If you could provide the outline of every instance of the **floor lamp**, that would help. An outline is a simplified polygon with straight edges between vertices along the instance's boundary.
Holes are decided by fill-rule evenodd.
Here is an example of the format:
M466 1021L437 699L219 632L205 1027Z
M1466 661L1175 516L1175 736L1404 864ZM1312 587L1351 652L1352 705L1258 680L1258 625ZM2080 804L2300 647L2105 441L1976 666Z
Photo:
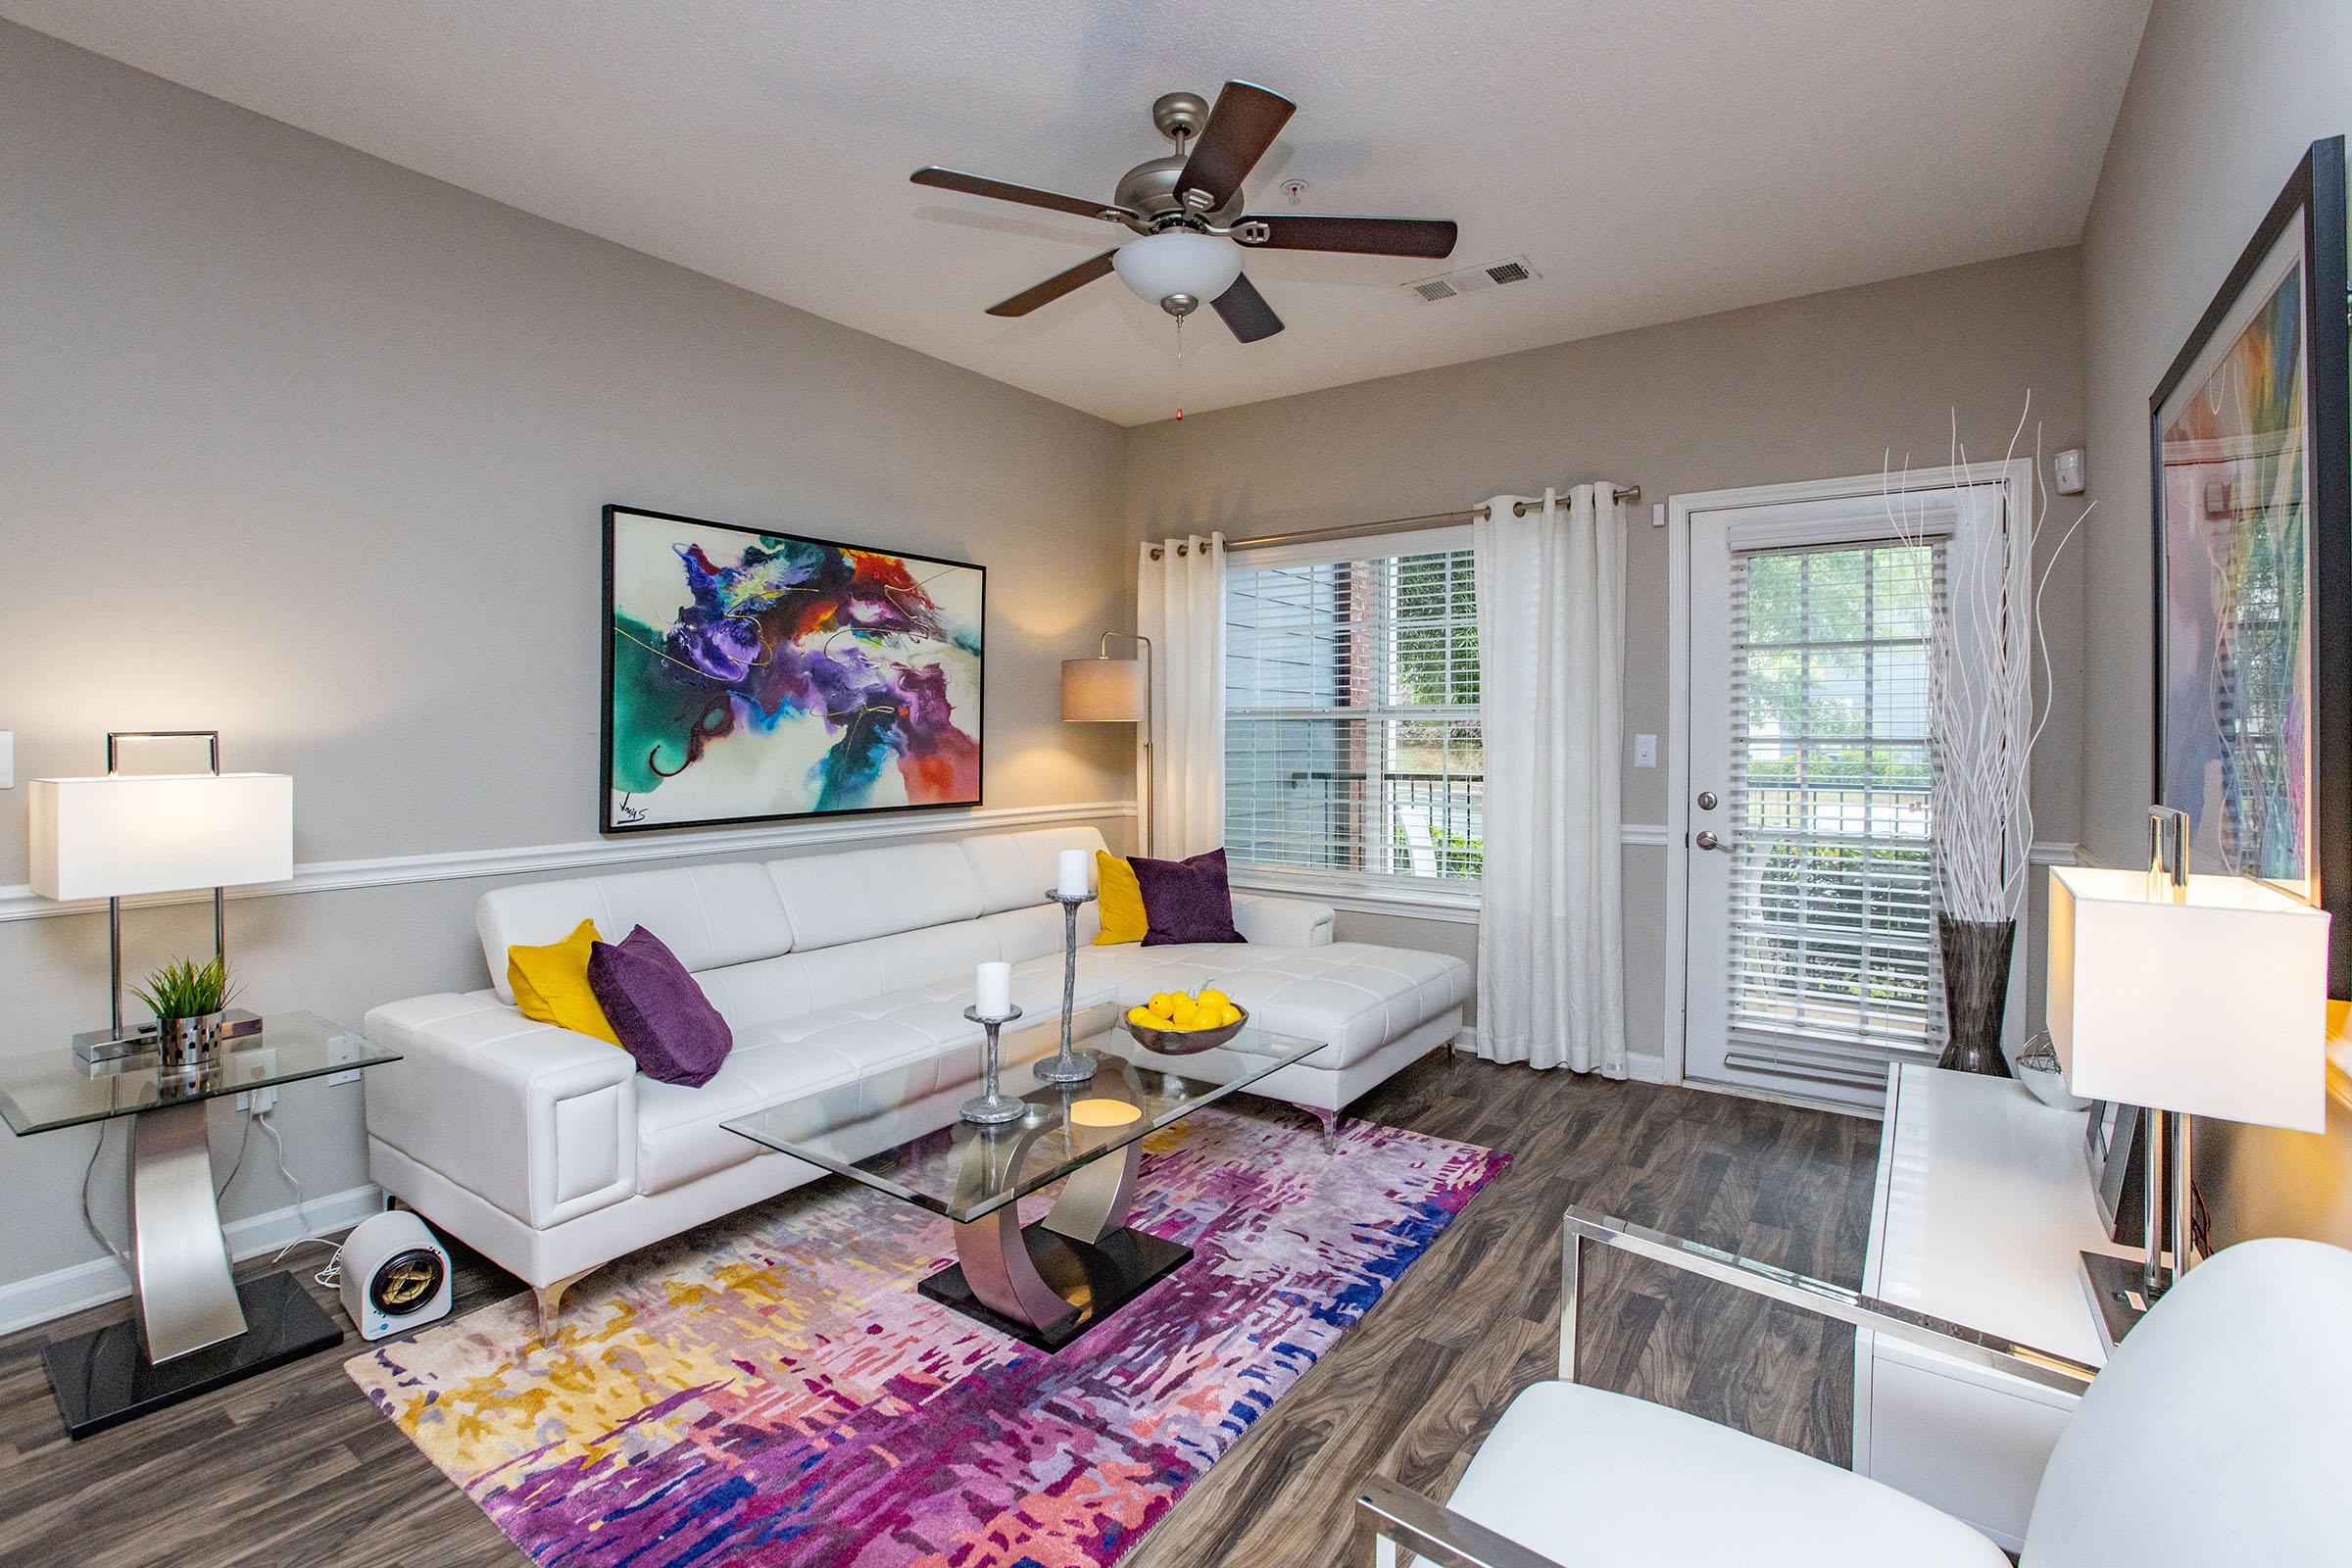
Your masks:
M1096 658L1062 662L1062 718L1070 722L1124 722L1138 724L1144 759L1139 788L1142 849L1147 856L1154 851L1152 811L1152 640L1142 635L1107 631L1102 634ZM1112 659L1108 649L1114 636L1137 644L1139 659Z
M2144 1132L2146 1248L2137 1263L2086 1251L2084 1280L2111 1348L2169 1284L2163 1266L2168 1178L2173 1281L2193 1266L2193 1117L2201 1116L2320 1133L2326 1116L2328 914L2266 883L2233 876L2185 874L2181 824L2172 812L2158 825L2168 850L2149 871L2056 866L2050 874L2047 1020L2068 1086L2077 1096L2145 1106L2151 1112Z

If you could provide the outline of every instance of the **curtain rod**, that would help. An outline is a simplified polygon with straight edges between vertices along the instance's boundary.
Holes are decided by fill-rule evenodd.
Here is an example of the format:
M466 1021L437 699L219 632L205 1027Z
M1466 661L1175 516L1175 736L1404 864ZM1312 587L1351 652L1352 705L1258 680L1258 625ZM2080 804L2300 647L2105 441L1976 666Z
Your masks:
M1228 551L1279 544L1374 535L1405 526L1470 520L1481 514L1483 508L1471 508L1434 514L1386 519L1355 524L1226 541ZM1641 486L1618 486L1613 493L1620 505L1640 502L1642 495ZM1541 507L1540 501L1521 501L1513 506L1514 515L1525 515L1531 507Z

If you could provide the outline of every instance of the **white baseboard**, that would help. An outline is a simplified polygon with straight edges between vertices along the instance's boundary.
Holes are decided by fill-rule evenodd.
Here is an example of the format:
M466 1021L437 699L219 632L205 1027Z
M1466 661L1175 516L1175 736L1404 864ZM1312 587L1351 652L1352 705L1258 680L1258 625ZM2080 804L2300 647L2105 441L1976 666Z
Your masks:
M129 1296L131 1284L120 1264L110 1255L0 1286L0 1334L9 1333ZM227 1223L223 1228L232 1257L238 1261L276 1250L307 1233L341 1231L381 1209L381 1190L369 1183L311 1200L299 1210L292 1205ZM305 1231L301 1214L308 1214L312 1231Z

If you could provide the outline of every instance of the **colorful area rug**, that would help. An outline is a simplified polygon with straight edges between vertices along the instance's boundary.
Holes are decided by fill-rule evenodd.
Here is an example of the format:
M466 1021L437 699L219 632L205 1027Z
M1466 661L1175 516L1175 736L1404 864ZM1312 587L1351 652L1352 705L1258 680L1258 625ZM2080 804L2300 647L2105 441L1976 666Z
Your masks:
M1508 1155L1357 1121L1342 1125L1338 1153L1325 1153L1319 1131L1287 1110L1209 1106L1148 1141L1135 1226L1196 1249L1194 1260L1056 1356L1035 1351L918 1295L915 1283L953 1260L948 1222L843 1181L826 1181L635 1256L582 1283L554 1343L541 1343L530 1298L521 1296L346 1363L368 1395L540 1565L794 1565L808 1568L1085 1568L1116 1562L1446 1228Z

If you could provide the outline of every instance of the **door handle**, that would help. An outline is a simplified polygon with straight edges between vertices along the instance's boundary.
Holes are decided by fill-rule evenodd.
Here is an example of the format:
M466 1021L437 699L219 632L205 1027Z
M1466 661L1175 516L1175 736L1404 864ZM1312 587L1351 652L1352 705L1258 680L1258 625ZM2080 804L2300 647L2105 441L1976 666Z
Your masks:
M1698 849L1708 851L1718 850L1721 846L1717 837L1713 832L1701 830L1695 837L1693 842Z

